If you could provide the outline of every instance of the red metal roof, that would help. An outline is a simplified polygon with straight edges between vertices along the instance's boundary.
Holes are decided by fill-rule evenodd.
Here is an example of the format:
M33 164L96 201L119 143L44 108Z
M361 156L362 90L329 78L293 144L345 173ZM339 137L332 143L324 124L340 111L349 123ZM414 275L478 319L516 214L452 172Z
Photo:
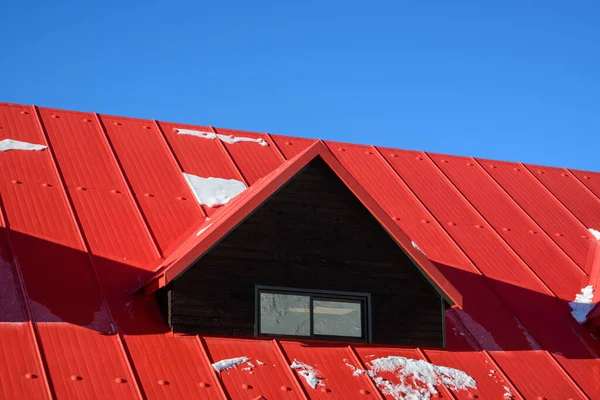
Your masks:
M396 355L461 369L476 379L478 389L461 390L439 383L441 397L499 399L509 390L515 398L600 399L600 345L571 315L568 304L585 285L598 285L595 239L587 228L600 229L600 174L564 169L306 139L7 104L0 107L0 141L5 138L49 146L45 151L0 151L0 398L119 399L256 398L393 398L364 374L354 376L352 368L365 369L374 358ZM355 193L365 191L360 200L381 214L379 220L420 247L428 257L419 263L456 290L462 305L446 312L447 350L439 350L296 341L173 336L160 315L154 299L129 293L156 275L156 268L181 256L182 248L194 248L223 227L236 210L267 193L270 183L302 164L298 160L313 150L326 155ZM181 173L241 180L251 187L226 206L217 209L198 205ZM229 143L176 133L181 128L266 140L268 147L252 142ZM317 368L324 384L313 389L290 363L296 360ZM243 365L218 373L209 365L219 360L247 356L254 367ZM209 215L214 224L197 243L195 234ZM405 246L416 259L424 257L410 246Z

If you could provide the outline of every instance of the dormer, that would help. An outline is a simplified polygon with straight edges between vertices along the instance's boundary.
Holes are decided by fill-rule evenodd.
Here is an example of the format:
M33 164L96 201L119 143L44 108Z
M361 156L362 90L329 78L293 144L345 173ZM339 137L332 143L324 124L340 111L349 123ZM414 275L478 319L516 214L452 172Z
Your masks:
M216 213L210 220L198 225L175 253L164 262L156 275L144 285L145 292L155 292L169 326L176 333L271 337L289 337L434 347L443 348L445 343L444 310L451 305L460 304L461 297L436 268L412 243L391 219L337 161L323 144L317 143L248 189Z

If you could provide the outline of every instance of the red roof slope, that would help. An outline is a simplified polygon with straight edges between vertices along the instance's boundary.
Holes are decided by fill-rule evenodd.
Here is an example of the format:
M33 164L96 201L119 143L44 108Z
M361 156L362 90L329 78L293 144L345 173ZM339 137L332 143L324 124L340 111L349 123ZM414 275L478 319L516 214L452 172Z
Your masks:
M374 347L369 345L172 336L152 298L129 293L156 274L156 268L175 256L185 239L213 213L215 222L246 197L256 195L291 159L313 146L315 140L16 105L0 104L0 138L47 145L46 151L0 151L0 398L54 398L67 399L298 398L350 399L392 397L365 375L353 376L352 366L363 370L376 357L402 356L460 369L477 379L477 390L456 390L450 385L437 384L443 397L499 399L509 390L515 398L600 398L599 343L571 317L568 304L584 286L597 284L597 269L589 254L594 238L587 228L600 229L600 174L581 171L330 142L319 145L388 216L388 220L417 244L440 273L462 295L462 305L447 312L447 350ZM181 173L241 180L251 188L230 204L218 209L198 205ZM266 140L268 147L251 142L231 143L178 134L177 128ZM295 360L317 367L325 385L314 390L289 364ZM218 373L209 365L223 359L247 356L255 367L239 367Z

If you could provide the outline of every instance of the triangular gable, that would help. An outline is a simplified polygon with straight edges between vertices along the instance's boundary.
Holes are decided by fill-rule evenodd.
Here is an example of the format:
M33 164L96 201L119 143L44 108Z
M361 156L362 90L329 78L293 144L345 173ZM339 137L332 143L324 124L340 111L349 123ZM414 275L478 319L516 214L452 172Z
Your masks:
M408 237L378 204L347 171L322 142L318 141L308 148L257 182L222 208L210 219L198 225L188 232L176 250L158 266L156 274L139 286L135 291L142 290L147 293L151 293L167 285L191 266L255 210L280 189L313 159L320 157L326 164L348 188L411 259L424 276L449 303L462 307L462 296L433 264L418 250L412 244Z

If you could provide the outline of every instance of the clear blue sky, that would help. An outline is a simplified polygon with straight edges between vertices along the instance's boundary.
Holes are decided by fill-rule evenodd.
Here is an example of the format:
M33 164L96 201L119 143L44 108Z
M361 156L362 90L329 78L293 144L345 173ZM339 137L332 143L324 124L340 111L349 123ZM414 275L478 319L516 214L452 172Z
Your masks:
M353 142L596 170L600 167L600 1L504 1L500 2L404 1L375 2L329 1L316 2L264 1L229 2L225 1L122 1L71 2L54 6L45 1L5 1L1 8L0 44L0 101L40 105L113 114Z

